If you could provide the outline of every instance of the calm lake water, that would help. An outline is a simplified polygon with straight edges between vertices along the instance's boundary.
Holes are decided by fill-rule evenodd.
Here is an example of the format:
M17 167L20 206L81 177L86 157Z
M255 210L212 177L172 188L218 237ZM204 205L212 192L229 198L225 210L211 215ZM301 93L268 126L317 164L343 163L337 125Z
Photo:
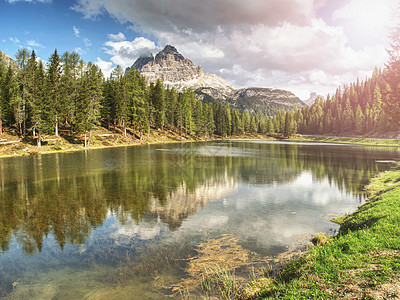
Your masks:
M202 255L212 254L229 264L230 260L237 266L250 266L252 260L260 262L263 258L281 253L305 234L321 233L334 234L338 227L329 221L333 216L354 211L364 198L362 190L371 176L392 166L389 160L399 160L399 151L390 149L343 145L266 142L229 142L192 143L118 148L0 159L0 298L21 299L157 299L189 291L195 298L194 287L205 262Z

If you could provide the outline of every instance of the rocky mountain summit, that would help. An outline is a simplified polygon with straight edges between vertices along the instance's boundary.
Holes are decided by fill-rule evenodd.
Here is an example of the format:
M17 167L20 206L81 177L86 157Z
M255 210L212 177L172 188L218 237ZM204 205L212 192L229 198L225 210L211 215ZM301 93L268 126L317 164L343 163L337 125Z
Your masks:
M312 92L311 94L310 92L310 97L307 99L303 101L306 105L310 107L311 106L313 105L317 98L318 97L324 98L323 97L319 95L318 96L316 92Z
M231 84L222 78L214 74L204 73L201 65L197 66L189 59L184 58L184 56L178 52L176 48L168 44L163 50L157 53L155 57L151 54L146 57L139 57L132 66L136 67L139 70L141 74L145 76L149 82L154 82L158 79L162 79L166 86L169 86L181 91L186 88L191 88L195 90L206 87L212 87L221 92L224 97L233 94L235 91Z
M4 60L5 61L7 66L11 64L14 68L18 68L17 63L12 59L13 58L6 53L1 51L0 52L0 60Z
M179 91L181 91L186 88L190 88L194 90L198 99L204 102L211 102L215 101L223 103L227 102L234 107L242 110L247 110L251 112L261 111L269 115L273 115L280 109L290 110L296 107L301 107L305 105L300 99L290 92L286 91L268 88L248 88L237 90L234 89L231 84L216 74L205 73L200 65L196 66L191 60L186 58L173 46L167 45L164 49L155 55L151 54L144 56L138 58L132 66L138 69L140 73L146 77L149 82L154 82L158 79L162 80L165 86L173 87Z

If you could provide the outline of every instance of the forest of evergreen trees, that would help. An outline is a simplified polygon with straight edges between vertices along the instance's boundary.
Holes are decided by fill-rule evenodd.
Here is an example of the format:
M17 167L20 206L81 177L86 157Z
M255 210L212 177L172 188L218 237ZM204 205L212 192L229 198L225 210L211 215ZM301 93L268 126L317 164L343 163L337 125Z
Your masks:
M40 147L40 135L59 135L61 129L73 131L77 134L81 134L90 137L91 131L99 125L117 127L125 135L133 135L139 138L153 129L172 130L183 135L208 136L216 135L221 136L239 135L246 133L258 133L265 134L275 132L274 127L280 132L281 123L275 125L270 118L260 113L254 114L233 109L227 104L214 103L204 104L196 99L194 91L189 89L179 92L172 88L165 88L160 80L149 85L136 69L132 67L126 74L119 65L114 69L110 77L105 79L100 69L93 63L85 64L75 52L66 52L59 56L56 49L45 67L32 50L31 54L25 49L20 49L16 56L17 67L6 63L4 58L0 60L0 135L3 131L3 127L14 128L23 138L30 134L36 138Z
M400 28L393 30L391 48L388 52L390 57L389 61L383 70L376 68L371 78L338 88L335 94L324 99L318 98L312 106L292 111L281 110L274 116L267 116L259 112L240 111L232 108L227 104L215 103L203 103L196 99L194 91L189 89L179 92L172 88L165 88L160 80L155 83L148 84L145 78L134 68L125 73L120 66L115 67L109 78L105 79L99 67L91 63L85 64L76 52L66 52L59 56L56 49L45 66L36 56L33 50L30 54L27 49L20 49L16 55L17 67L0 56L0 136L3 132L3 127L16 130L22 138L33 136L40 146L41 135L59 135L60 129L72 131L76 134L84 136L85 145L90 144L90 138L93 129L100 125L119 129L125 136L129 135L140 139L154 129L171 130L185 136L227 136L247 134L278 134L284 137L288 137L295 133L310 134L359 135L377 134L398 130L400 123L400 106L398 102L400 98Z
M326 101L321 98L317 98L316 102L310 107L303 107L300 113L295 113L294 118L294 122L296 122L297 132L307 134L320 134L346 136L351 135L367 136L372 134L385 137L385 134L389 132L399 132L400 126L400 23L396 27L391 30L390 36L391 42L390 47L387 51L389 55L389 60L383 70L375 68L371 78L367 78L360 82L359 78L355 83L342 87L338 87L335 94L331 96L327 96Z

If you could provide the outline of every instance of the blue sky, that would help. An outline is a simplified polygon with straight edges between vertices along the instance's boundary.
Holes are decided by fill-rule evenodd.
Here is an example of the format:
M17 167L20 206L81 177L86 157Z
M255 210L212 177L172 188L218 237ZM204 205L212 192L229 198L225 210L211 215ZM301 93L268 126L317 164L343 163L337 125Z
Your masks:
M85 62L98 63L106 77L117 64L126 67L132 65L138 56L149 52L156 53L167 44L174 45L184 56L193 60L196 65L201 64L206 72L215 73L232 83L235 88L254 86L288 89L304 100L313 91L323 95L334 91L338 86L369 75L375 66L382 67L387 59L388 27L392 25L392 16L398 0L208 0L75 0L71 1L51 0L0 0L0 50L14 57L19 48L35 49L40 59L47 60L56 47L59 53L77 51Z
M1 0L0 5L1 18L0 19L0 49L14 58L17 51L20 47L26 47L29 49L34 49L42 59L47 60L54 51L55 47L61 53L68 51L70 52L78 50L84 62L95 61L97 57L104 57L103 45L106 40L109 33L117 32L123 32L127 37L132 39L137 36L132 30L128 30L125 26L107 14L103 15L95 20L84 19L83 15L72 10L73 1L56 1L40 3L20 1L9 4L7 1ZM79 34L75 33L74 28L78 30Z

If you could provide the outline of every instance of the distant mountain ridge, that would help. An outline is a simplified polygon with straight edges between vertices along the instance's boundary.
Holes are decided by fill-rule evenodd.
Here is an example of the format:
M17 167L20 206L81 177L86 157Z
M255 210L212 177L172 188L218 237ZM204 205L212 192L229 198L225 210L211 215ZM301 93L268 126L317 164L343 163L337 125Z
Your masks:
M267 88L247 88L235 90L231 84L216 74L205 73L200 65L196 66L191 60L186 58L181 54L177 50L174 46L168 45L165 48L154 56L150 54L138 58L133 65L140 73L146 77L149 82L154 82L158 79L163 80L165 86L173 87L179 91L188 88L194 89L198 99L204 102L212 102L214 101L223 103L228 102L232 107L237 108L242 111L247 110L251 112L255 112L260 111L269 115L274 115L279 109L292 110L297 107L302 108L305 104L291 92L277 89Z

